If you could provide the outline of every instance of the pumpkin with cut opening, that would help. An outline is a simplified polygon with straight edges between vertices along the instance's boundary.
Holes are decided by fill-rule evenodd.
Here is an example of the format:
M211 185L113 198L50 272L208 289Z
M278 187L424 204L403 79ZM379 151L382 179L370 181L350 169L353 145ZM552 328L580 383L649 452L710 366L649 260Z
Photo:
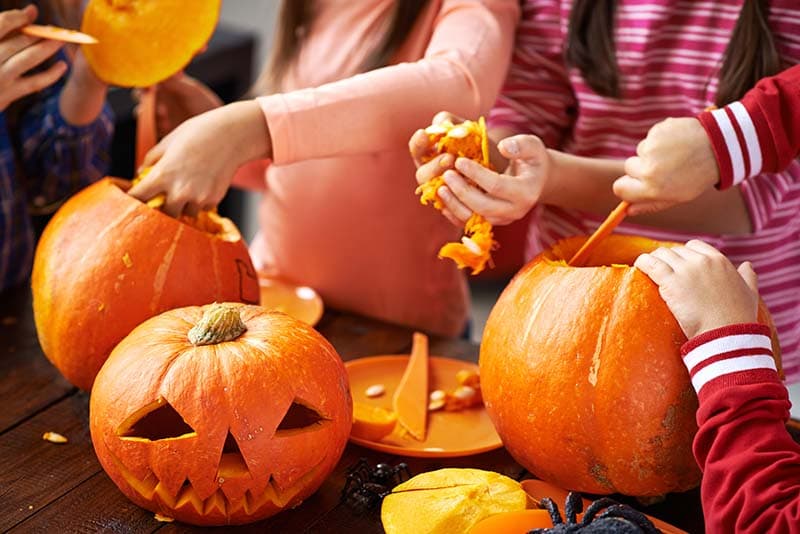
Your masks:
M90 399L90 428L95 451L104 469L124 494L138 505L162 515L197 525L241 524L261 519L296 505L316 491L336 465L348 439L352 422L352 402L345 368L335 349L313 328L282 313L235 303L173 309L142 323L116 347L96 379Z
M99 369L116 344L141 322L168 309L221 301L259 302L258 280L244 241L233 223L208 211L195 218L183 217L181 221L172 218L126 194L128 181L106 178L86 188L68 200L50 220L37 246L32 275L33 309L38 337L45 356L74 384L88 392Z
M632 264L639 255L669 244L638 237L613 235L601 241L588 259L587 267L575 268L566 264L587 237L576 237L561 241L522 268L501 295L487 320L480 352L481 384L486 408L507 449L517 461L540 478L564 488L596 494L620 493L635 496L654 496L691 489L699 483L700 473L692 454L697 399L679 351L686 338L658 292L658 287ZM758 319L772 327L776 360L780 369L779 350L769 314L762 303Z
M150 0L146 1L130 0L90 0L84 11L81 30L97 39L99 43L84 46L83 50L88 62L97 76L107 83L124 87L149 87L171 76L187 65L209 40L216 26L222 0Z

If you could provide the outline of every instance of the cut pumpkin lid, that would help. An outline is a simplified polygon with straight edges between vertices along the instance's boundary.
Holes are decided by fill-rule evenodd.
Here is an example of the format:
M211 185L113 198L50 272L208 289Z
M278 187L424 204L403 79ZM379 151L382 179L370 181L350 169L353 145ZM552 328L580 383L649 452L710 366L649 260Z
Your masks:
M95 37L100 43L82 47L87 60L98 77L107 83L123 87L149 87L173 75L189 63L192 58L209 40L216 26L219 15L221 0L194 0L190 3L180 0L90 0L84 12L81 31Z

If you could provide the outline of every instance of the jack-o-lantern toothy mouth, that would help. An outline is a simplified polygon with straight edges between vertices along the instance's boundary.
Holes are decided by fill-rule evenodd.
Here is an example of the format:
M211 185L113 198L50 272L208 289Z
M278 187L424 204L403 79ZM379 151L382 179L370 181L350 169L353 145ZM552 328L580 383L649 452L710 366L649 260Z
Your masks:
M242 498L231 502L221 488L205 499L201 498L188 479L184 481L177 495L173 496L151 471L144 480L139 480L112 453L110 456L127 484L143 498L151 502L160 504L172 510L181 510L190 505L197 514L206 515L218 513L226 517L230 517L241 512L248 516L256 515L261 509L270 504L278 509L283 509L296 498L299 493L308 487L312 480L317 476L321 466L325 463L327 456L323 457L320 461L290 487L282 490L277 485L271 476L263 493L256 495L248 489Z

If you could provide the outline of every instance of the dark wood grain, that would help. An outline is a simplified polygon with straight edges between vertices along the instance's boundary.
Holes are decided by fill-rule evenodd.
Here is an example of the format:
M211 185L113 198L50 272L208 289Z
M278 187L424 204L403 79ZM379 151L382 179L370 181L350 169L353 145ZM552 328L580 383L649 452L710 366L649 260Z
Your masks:
M154 514L135 505L123 495L103 472L97 472L71 491L65 494L10 531L12 533L45 533L50 534L59 532L73 534L132 534L156 532L163 524L155 519Z
M2 306L0 310L0 398L2 402L0 413L0 433L18 424L26 418L74 392L74 388L58 372L41 353L31 315L30 300L30 289L26 286L22 286L1 294Z
M93 452L87 424L88 397L84 394L70 396L0 436L0 457L4 466L0 471L0 500L6 509L0 516L0 531L10 528L33 515L101 470ZM59 432L70 440L65 444L55 444L42 439L42 435L49 431Z

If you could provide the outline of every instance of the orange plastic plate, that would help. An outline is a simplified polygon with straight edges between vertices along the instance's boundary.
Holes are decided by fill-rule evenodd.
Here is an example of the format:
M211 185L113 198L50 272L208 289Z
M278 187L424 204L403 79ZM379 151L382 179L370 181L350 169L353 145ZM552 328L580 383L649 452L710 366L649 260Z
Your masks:
M350 440L359 445L383 452L412 457L456 457L476 454L499 448L503 445L485 409L481 406L458 411L429 411L426 440L420 441L403 432L402 427L399 423L393 433L378 441L371 441L350 436ZM352 360L344 363L349 375L352 396L355 402L378 406L391 411L393 394L399 383L409 359L409 355L381 355ZM462 369L478 372L478 366L468 362L432 355L429 360L429 390L454 390L458 385L455 375ZM378 384L383 385L386 391L382 396L375 398L366 397L366 388Z
M260 275L259 279L260 291L260 304L267 309L281 311L312 326L320 320L324 310L323 300L315 290L307 286L297 286L281 280Z

